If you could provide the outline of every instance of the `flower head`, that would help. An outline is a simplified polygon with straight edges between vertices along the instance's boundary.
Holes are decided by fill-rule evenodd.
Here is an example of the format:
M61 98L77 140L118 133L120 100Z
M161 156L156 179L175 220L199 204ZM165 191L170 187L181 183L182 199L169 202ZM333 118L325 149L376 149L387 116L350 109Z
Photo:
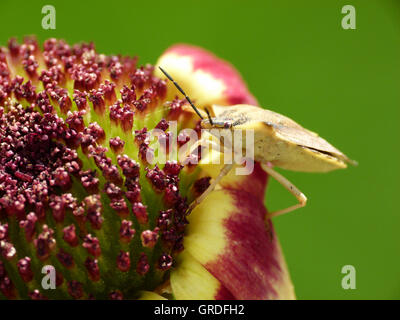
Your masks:
M61 40L51 39L44 42L42 51L34 38L27 37L21 45L14 39L9 40L8 48L0 48L0 297L31 299L75 299L94 298L126 299L163 297L186 298L289 298L293 296L291 284L276 236L271 243L262 221L266 213L263 202L267 175L258 167L247 177L227 176L218 189L188 216L188 204L206 188L217 173L218 166L210 166L204 158L199 165L173 158L174 149L169 142L179 140L176 149L184 148L189 140L173 133L169 120L177 120L178 128L198 128L198 119L185 109L186 102L178 98L175 91L151 65L139 66L136 58L98 54L93 44L70 45ZM234 68L201 49L181 45L170 48L159 61L174 74L200 107L212 104L256 103ZM42 268L47 265L55 267L56 290L46 290L41 286ZM165 148L155 148L149 133L158 131L156 138ZM186 60L185 64L174 62L174 57ZM177 70L176 65L190 68ZM169 160L159 161L161 155Z

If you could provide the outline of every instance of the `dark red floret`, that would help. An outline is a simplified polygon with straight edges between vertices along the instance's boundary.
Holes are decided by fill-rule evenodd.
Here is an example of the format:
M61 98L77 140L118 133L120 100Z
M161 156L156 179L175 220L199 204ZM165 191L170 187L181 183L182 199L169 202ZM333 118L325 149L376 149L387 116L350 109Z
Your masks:
M63 231L63 239L72 247L74 247L78 245L79 244L79 240L76 234L76 228L74 224L71 224L71 225L64 228Z
M94 237L90 234L89 234L84 238L82 246L86 249L87 249L88 253L94 256L95 257L99 257L101 254L101 250L99 240L95 237Z
M133 238L135 234L136 231L135 230L132 226L133 225L132 221L124 220L122 220L120 230L120 239L124 242L130 242Z
M102 91L104 96L104 98L108 104L110 104L114 102L116 98L115 90L116 84L107 80L106 79L104 83L100 85L100 91Z
M135 182L131 182L133 181L129 179L126 179L126 183L125 184L128 190L125 194L127 198L131 203L140 202L141 202L141 196L140 194L141 190L139 184Z
M119 270L123 272L127 272L130 268L130 264L131 264L129 252L121 251L120 252L117 258L117 266Z
M125 85L124 85L122 89L120 90L122 102L125 104L133 105L133 104L136 99L136 95L134 87L130 88Z
M104 190L110 199L120 199L123 195L123 191L117 186L113 183L107 182L105 185Z
M145 253L141 253L139 260L137 264L137 266L136 270L139 275L143 276L149 271L150 267L147 255Z
M35 225L38 219L34 212L30 212L26 217L26 220L24 220L20 221L20 227L24 229L25 233L26 240L29 242L32 241L33 237L35 233Z
M83 297L83 287L82 283L78 282L79 281L71 280L73 281L69 281L67 285L68 289L68 293L70 294L72 298L77 299L79 299Z
M164 253L163 253L159 259L158 262L158 268L164 271L165 271L171 268L173 264L173 259L171 255Z
M123 174L128 178L138 178L140 173L140 167L138 163L132 159L131 159L126 155L120 156L120 154L117 158L117 160L118 164L122 170Z
M95 259L88 257L85 261L85 263L84 263L89 275L91 280L95 282L99 281L100 279L100 270L99 268L97 259Z
M8 276L4 276L6 277L0 278L0 290L3 294L3 295L9 299L13 299L16 298L16 292L14 284Z
M77 106L79 110L83 110L86 109L87 105L87 93L84 91L76 90L76 89L74 90L73 99Z
M135 133L135 140L139 145L143 143L148 143L150 133L148 132L146 127L144 127L144 128L140 130L136 130Z
M179 175L180 171L183 167L183 166L179 164L175 161L167 161L163 169L163 170L166 175L177 176Z
M158 240L159 235L158 234L159 229L157 227L154 231L148 230L146 230L141 233L141 237L142 245L143 247L152 248L155 246Z
M85 127L85 123L84 122L83 117L86 113L85 109L80 111L68 112L66 122L72 130L73 129L77 131L77 132L81 132L83 131Z
M99 183L99 179L95 176L97 175L96 171L90 170L86 170L88 171L80 172L80 176L83 187L85 188L87 192L93 194L98 192Z
M132 208L133 213L140 224L146 224L148 221L147 207L140 202L135 202L137 203L133 203Z
M74 260L71 254L70 254L66 252L62 249L60 249L60 251L56 254L57 258L63 266L64 266L68 269L73 268L74 266Z
M125 217L129 215L129 209L127 205L125 200L122 198L118 199L113 199L111 203L110 202L110 207L116 211L119 216L124 217Z
M50 228L46 225L43 225L43 229L42 233L38 235L38 237L34 240L34 244L38 258L43 261L47 259L48 258L55 247L56 243L56 241L54 238L54 230Z
M94 89L90 91L89 97L89 101L92 102L95 113L96 112L101 115L104 113L106 105L104 99L104 95L103 91L99 90L94 90Z
M173 209L167 209L169 210L160 211L159 217L157 221L157 227L161 230L163 231L167 229L171 223L172 221L173 213Z
M122 292L121 292L119 290L111 292L109 296L111 300L123 300L123 296Z
M33 278L33 273L31 267L31 259L28 257L26 257L19 260L17 265L19 273L24 282L30 282ZM0 277L1 279L1 275Z
M47 300L48 298L42 294L41 294L39 290L35 289L35 290L29 293L29 297L33 300Z
M123 152L124 147L125 143L121 138L117 136L118 137L112 138L109 141L109 143L110 147L114 153L118 154Z
M164 190L164 189L166 186L166 177L163 171L159 169L157 165L152 169L150 169L146 168L147 172L146 176L151 182L155 189L159 191Z
M135 71L135 73L131 76L131 80L133 85L140 90L142 90L145 86L149 84L151 80L154 67L150 65L146 65L145 67L141 67Z

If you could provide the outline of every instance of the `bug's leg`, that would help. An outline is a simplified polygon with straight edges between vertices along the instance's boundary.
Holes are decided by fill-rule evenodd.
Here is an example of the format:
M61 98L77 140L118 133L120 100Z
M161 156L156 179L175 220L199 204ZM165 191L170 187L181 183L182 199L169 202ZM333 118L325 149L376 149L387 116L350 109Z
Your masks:
M187 212L189 213L206 198L209 193L213 191L222 178L227 175L232 168L233 168L234 164L225 164L223 168L221 170L219 174L212 182L208 188L197 198L190 204Z
M201 146L201 145L203 141L200 139L198 140L191 146L190 147L188 151L186 152L185 157L185 158L189 156L191 154L200 146Z
M272 218L292 211L305 206L307 201L307 197L288 180L283 176L282 175L275 171L266 164L261 164L262 168L271 176L274 178L296 197L299 202L298 204L292 206L285 209L280 210L273 212L269 212L266 216L266 221L267 221Z

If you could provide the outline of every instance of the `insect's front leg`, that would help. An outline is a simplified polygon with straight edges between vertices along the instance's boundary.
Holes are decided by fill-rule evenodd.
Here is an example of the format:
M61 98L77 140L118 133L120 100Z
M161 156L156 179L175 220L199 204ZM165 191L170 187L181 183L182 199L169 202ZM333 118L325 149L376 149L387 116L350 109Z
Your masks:
M189 213L206 198L208 194L212 192L223 177L227 175L230 171L233 168L234 164L225 164L223 168L221 170L218 176L213 180L208 188L197 198L191 203L187 212L188 213Z
M207 197L209 193L211 193L222 179L225 176L231 171L234 166L234 161L232 160L237 158L234 155L234 151L231 144L226 145L225 140L217 142L214 140L205 140L201 139L194 144L196 149L201 144L201 140L209 145L213 151L222 152L224 161L229 163L224 165L217 177L213 179L209 187L197 198L191 203L187 212L189 213ZM193 150L193 148L190 149Z
M202 194L191 203L187 211L188 214L207 197L208 194L212 192L223 177L227 175L232 168L233 168L234 164L225 164L216 178L212 180L210 185ZM223 149L222 151L224 154L224 160L225 158L225 154L226 150L225 146L219 143L214 140L207 140L203 138L195 142L190 148L189 155L194 151L200 146L204 144L208 144L212 151L221 152L221 148ZM207 149L207 153L211 150Z

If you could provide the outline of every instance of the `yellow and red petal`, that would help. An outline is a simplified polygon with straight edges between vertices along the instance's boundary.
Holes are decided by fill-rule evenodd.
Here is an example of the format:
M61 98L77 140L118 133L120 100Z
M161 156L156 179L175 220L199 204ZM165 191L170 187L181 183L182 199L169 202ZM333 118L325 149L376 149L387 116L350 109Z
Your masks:
M185 44L177 44L167 49L158 60L156 65L162 67L175 79L198 106L202 107L215 104L222 105L245 104L257 105L257 101L249 91L241 76L235 68L230 64L204 49L198 47ZM169 98L173 98L178 93L171 83L167 83L170 87L170 94ZM157 67L156 75L160 77L165 77Z
M266 231L264 220L266 212L261 195L267 177L257 164L253 173L229 184L225 183L221 185L222 189L212 192L189 216L189 224L184 244L187 252L194 259L218 281L219 285L235 299L295 299L294 291L278 239L271 225L270 233ZM171 276L172 288L177 287L176 281L183 281L179 278L174 278L174 273L180 273L180 264ZM209 291L216 297L215 288ZM195 282L201 285L200 281Z
M230 300L234 298L226 288L203 266L186 250L178 256L178 262L179 267L171 273L171 286L175 298L179 300L192 300L196 299L205 300L213 300L215 299Z

